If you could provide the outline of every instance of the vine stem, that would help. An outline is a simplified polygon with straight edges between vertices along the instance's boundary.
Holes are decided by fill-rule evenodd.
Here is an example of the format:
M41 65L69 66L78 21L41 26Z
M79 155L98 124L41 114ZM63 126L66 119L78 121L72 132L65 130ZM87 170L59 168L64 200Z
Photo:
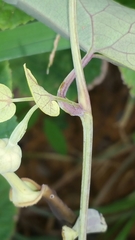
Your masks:
M76 0L69 0L69 23L70 35L70 39L72 55L74 66L76 76L76 80L78 95L78 102L83 106L84 110L89 111L91 111L91 107L89 103L90 103L89 95L87 89L85 78L82 65L81 60L80 50L78 41L76 17Z
M72 55L74 66L76 76L76 80L78 96L78 102L82 107L84 109L84 113L83 116L80 116L82 122L83 130L83 161L82 178L81 189L80 210L80 222L78 231L79 235L79 240L85 240L87 234L86 230L87 222L87 215L89 200L90 188L91 174L92 156L92 152L93 130L93 121L92 117L90 100L86 84L83 70L81 61L81 57L78 38L77 29L77 21L76 12L77 7L76 0L69 0L69 20L70 38Z

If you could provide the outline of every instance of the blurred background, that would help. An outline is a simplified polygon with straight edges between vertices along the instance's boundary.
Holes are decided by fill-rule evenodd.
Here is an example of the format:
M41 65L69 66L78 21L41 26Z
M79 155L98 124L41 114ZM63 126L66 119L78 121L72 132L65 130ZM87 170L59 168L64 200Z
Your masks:
M93 155L91 189L90 204L90 208L94 208L103 214L108 225L108 229L106 233L89 235L87 239L94 240L131 240L135 239L135 145L135 103L134 98L130 93L130 89L124 82L118 68L112 64L98 59L93 59L84 70L91 101L94 124ZM72 117L62 111L57 118L52 118L37 110L30 120L28 130L20 143L23 153L23 157L21 166L17 172L17 176L31 178L39 184L46 184L56 191L59 197L78 215L80 200L81 172L82 168L82 143L83 139L81 123L79 117ZM29 25L37 22L36 21L15 8L7 4L0 0L0 57L0 82L5 84L12 89L15 98L20 97L31 96L24 73L23 64L26 63L28 67L41 85L49 92L53 94L57 94L57 89L62 81L73 68L71 52L67 45L63 50L57 52L52 66L48 75L45 73L48 65L50 50L35 55L24 53L19 58L14 54L7 57L3 50L6 45L12 45L12 34L15 36L14 30L25 24ZM15 208L10 202L8 198L9 186L4 179L0 176L0 239L5 240L57 240L61 239L61 223L54 217L45 201L41 200L37 205L31 207L19 209ZM17 109L16 115L10 120L0 124L0 138L8 137L16 125L25 115L32 105L25 102L25 103L16 103ZM75 83L73 83L68 92L68 98L77 102L77 95ZM135 9L135 2L132 0L121 0L119 2ZM51 50L54 44L51 44ZM130 77L134 78L134 74Z

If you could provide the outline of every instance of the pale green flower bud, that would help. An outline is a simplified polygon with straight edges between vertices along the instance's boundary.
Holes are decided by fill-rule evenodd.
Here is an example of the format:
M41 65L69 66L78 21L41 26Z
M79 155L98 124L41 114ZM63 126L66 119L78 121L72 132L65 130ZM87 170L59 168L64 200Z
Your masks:
M20 146L17 144L12 144L8 138L4 138L6 139L0 139L0 174L8 173L9 172L15 172L19 167L21 163L22 153Z

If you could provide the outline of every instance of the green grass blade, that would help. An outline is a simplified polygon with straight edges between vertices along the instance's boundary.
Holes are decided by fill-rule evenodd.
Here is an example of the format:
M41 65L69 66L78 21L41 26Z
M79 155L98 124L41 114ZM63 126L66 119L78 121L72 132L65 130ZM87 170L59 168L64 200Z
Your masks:
M8 60L18 58L24 56L28 56L32 55L51 51L53 47L53 44L56 34L55 32L47 27L41 23L37 22L36 22L25 25L21 26L20 26L12 30L8 30L2 31L0 33L0 61ZM58 45L58 50L66 49L71 47L70 46L69 41L62 38L61 39Z
M135 215L133 218L129 219L128 220L126 224L125 223L125 227L124 225L123 228L120 232L115 239L116 240L127 240L127 238L131 230L131 229L135 222Z

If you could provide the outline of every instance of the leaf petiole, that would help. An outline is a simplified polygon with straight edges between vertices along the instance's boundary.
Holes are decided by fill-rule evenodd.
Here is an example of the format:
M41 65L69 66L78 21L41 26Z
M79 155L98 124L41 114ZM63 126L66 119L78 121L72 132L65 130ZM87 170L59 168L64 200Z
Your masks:
M21 102L30 101L34 101L34 98L32 97L25 97L23 98L14 98L13 97L12 102Z

